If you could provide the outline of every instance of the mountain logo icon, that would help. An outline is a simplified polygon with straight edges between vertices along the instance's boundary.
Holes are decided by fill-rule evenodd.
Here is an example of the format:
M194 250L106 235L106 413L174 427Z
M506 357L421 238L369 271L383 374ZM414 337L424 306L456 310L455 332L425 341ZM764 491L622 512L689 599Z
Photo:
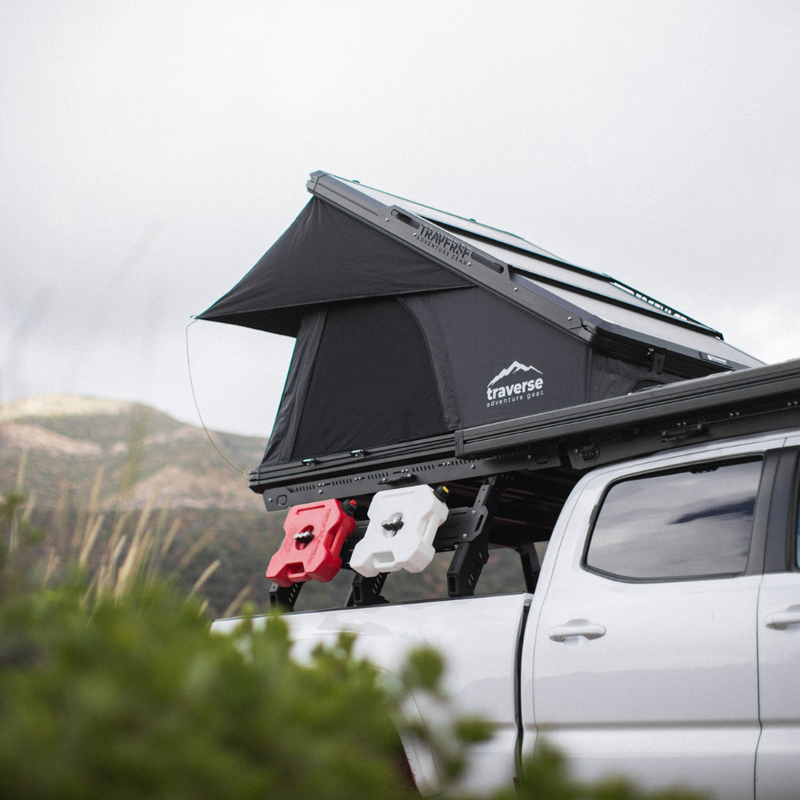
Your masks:
M532 366L526 366L515 360L510 366L503 370L489 382L488 387L492 386L510 375L520 372L528 372L532 371L542 375L541 371Z
M514 361L511 365L500 371L488 384L486 390L486 397L487 407L490 407L537 398L544 394L544 376L542 372L533 366Z

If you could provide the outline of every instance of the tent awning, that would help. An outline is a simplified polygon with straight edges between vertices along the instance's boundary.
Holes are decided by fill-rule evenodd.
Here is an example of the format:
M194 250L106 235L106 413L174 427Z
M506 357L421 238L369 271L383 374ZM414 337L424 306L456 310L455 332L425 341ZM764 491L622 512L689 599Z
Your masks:
M472 285L468 280L440 266L424 256L386 237L343 212L316 198L312 198L294 222L237 285L198 317L203 319L230 323L296 337L304 313L313 306L340 301L401 295L416 292L462 287Z

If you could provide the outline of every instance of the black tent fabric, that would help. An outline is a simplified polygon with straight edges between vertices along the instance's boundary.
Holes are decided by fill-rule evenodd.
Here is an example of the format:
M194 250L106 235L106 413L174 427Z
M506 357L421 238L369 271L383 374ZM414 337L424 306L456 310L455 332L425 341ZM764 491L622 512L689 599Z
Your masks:
M233 289L200 315L200 319L226 322L298 338L264 463L273 465L434 436L463 428L532 414L610 397L682 379L656 363L655 356L649 361L598 349L590 340L473 280L471 272L443 266L411 243L407 245L358 218L360 212L347 213L315 196L285 233ZM450 253L468 252L454 236L442 233L436 241ZM485 269L487 258L472 250L476 268ZM618 307L621 313L646 315L649 309ZM582 297L577 293L565 307L576 308ZM680 337L682 328L668 320L658 324L673 326ZM558 268L551 258L545 265L551 271ZM508 291L529 292L523 285ZM428 222L415 222L418 231ZM697 369L706 368L698 356Z
M301 458L316 451L333 452L352 450L375 438L376 409L393 409L391 414L381 415L381 437L388 443L438 434L447 429L431 362L423 333L414 318L397 298L382 298L375 301L357 301L329 310L299 422L292 452L293 458Z
M470 285L464 278L436 264L316 198L312 198L294 222L239 283L197 318L240 325L290 336L297 336L303 314L309 306L346 300L383 297Z
M301 327L280 410L264 463L275 464L432 436L461 428L503 420L626 393L640 380L655 385L677 379L594 352L588 346L478 287L335 304L307 314Z

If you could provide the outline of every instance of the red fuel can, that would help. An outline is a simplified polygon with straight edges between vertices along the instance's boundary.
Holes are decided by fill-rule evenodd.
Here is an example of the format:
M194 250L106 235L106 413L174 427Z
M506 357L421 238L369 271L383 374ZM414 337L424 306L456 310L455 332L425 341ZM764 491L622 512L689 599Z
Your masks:
M337 499L331 499L321 502L296 506L291 508L284 523L285 537L281 547L272 558L266 573L267 578L284 587L312 579L322 582L328 582L338 573L342 563L339 555L345 539L354 531L355 518L346 512Z

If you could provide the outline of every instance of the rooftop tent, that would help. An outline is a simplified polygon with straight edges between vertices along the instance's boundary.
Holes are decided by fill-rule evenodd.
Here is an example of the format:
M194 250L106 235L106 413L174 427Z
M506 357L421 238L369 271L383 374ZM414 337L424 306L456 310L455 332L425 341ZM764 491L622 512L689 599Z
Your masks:
M322 173L313 173L308 185L313 197L295 221L241 281L199 317L296 337L297 343L264 464L277 464L429 437L465 428L615 396L682 379L761 364L725 343L719 333L618 282L562 260L516 236Z

